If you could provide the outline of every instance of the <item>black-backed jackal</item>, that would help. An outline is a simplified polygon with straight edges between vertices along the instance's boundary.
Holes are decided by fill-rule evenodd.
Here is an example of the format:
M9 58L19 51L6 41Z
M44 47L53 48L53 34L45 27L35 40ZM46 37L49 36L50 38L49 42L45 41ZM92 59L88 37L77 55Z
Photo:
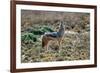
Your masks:
M45 47L48 51L49 42L52 41L57 41L60 48L61 44L61 42L63 38L65 30L64 28L64 24L61 22L60 21L60 26L58 31L57 32L53 32L45 33L42 38L42 47L44 48Z

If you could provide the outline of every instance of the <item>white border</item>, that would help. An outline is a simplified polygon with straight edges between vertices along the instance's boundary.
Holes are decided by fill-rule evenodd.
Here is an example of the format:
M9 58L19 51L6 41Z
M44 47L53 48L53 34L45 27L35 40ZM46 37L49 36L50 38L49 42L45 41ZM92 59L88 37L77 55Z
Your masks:
M28 5L16 5L16 68L18 69L22 68L20 69L25 68L32 68L47 67L62 66L68 66L79 65L94 64L94 9L77 8L62 7L56 7L42 6ZM90 13L90 30L91 28L90 33L90 60L75 61L69 61L55 62L47 62L33 63L21 63L21 36L20 38L21 34L21 9L30 10L37 10L52 11L56 11L71 12L79 12Z

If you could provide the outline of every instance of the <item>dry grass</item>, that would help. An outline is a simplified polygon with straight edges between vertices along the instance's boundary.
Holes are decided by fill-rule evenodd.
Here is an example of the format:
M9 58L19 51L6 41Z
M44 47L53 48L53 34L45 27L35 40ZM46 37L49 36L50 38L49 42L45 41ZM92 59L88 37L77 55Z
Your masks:
M28 63L37 62L60 61L65 61L82 60L86 60L90 58L90 31L89 27L90 21L89 23L90 15L87 13L78 13L72 12L74 13L64 12L60 12L40 11L32 11L22 10L21 15L21 36L22 40L21 47L21 62ZM58 23L59 21L63 21L65 24L65 29L67 33L64 35L64 39L63 39L61 48L59 48L58 44L54 41L50 44L48 52L46 49L42 48L41 37L45 32L48 32L57 31L58 29L59 24ZM60 53L59 51L58 53L59 49L61 50ZM70 31L70 33L67 32ZM36 32L38 33L35 33Z

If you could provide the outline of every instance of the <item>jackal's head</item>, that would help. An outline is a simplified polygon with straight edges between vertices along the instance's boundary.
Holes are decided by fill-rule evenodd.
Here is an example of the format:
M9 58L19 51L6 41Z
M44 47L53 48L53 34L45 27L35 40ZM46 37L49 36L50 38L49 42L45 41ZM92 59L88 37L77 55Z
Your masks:
M63 37L61 36L63 36L65 31L64 22L60 22L59 25L60 23L58 32L59 36Z
M60 23L59 28L60 29L64 29L64 22L60 22L59 25Z

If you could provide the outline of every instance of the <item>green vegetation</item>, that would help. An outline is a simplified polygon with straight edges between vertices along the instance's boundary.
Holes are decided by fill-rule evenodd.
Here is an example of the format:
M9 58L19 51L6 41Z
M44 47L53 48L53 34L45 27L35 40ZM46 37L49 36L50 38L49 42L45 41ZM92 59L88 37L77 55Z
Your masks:
M29 31L22 33L21 37L21 41L25 43L27 43L32 42L30 43L35 42L36 42L39 37L40 39L40 36L44 34L46 32L53 32L53 30L52 29L47 27L44 27L40 29L34 29L34 28L30 30L32 31Z

